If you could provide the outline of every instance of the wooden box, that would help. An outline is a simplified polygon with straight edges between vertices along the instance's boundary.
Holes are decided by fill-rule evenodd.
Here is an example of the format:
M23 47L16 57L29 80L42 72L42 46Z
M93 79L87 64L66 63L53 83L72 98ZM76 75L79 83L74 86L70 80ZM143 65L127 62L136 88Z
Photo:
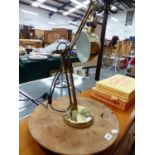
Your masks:
M40 40L34 39L19 39L19 46L29 46L27 45L32 46L33 46L37 48L41 48L43 44L44 43Z
M72 35L72 31L67 29L52 29L54 30L50 30L44 31L44 40L45 44L49 44L54 42L59 39L65 39L71 41L72 37L71 39Z
M40 38L38 39L43 38L44 38L44 30L34 29L34 37L36 38Z

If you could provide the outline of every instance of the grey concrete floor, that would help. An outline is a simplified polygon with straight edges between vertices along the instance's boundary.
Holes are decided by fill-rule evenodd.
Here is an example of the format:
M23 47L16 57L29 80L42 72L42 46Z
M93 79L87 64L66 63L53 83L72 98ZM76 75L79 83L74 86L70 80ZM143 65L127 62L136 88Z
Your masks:
M116 74L124 74L125 76L125 73L120 71L115 71L114 68L113 68L109 70L107 70L103 68L101 68L100 75L100 80L104 79ZM89 78L91 79L95 79L96 69L97 68L91 68L89 71Z

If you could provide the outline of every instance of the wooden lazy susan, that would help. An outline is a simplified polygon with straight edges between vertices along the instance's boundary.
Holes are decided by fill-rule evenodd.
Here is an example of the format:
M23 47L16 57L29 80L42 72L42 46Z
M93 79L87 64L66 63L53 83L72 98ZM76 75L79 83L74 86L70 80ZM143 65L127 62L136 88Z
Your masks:
M93 116L93 123L90 127L81 129L68 126L64 121L63 117L63 113L51 110L50 108L46 108L42 105L39 105L33 112L29 119L29 127L32 137L41 145L47 149L53 152L60 154L75 155L92 154L100 152L106 149L112 145L116 141L119 131L119 124L117 118L114 114L109 108L104 105L99 103L92 99L77 96L78 105L84 106L88 108ZM61 110L65 110L68 106L69 101L68 97L61 97L61 98L54 100L52 104L54 108Z

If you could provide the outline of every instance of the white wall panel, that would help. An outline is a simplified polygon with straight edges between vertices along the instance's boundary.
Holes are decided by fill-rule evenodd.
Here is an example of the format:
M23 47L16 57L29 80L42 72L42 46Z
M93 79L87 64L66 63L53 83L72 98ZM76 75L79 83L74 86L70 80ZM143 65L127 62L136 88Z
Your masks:
M124 11L123 11L117 14L113 14L108 17L107 25L106 36L107 39L111 39L113 35L115 35L119 36L119 37L121 40L129 37L130 36L136 35L135 34L135 20L133 17L133 22L131 26L125 26L126 18L127 11L128 11L130 10L126 10Z
M19 23L21 24L34 26L36 29L40 29L49 30L56 27L57 28L65 28L72 29L74 33L75 31L76 33L77 28L76 26L70 25L67 23L72 19L66 16L62 16L57 14L54 14L50 19L48 16L49 11L45 11L37 8L32 8L32 7L21 4L19 6ZM132 26L125 26L125 25L127 10L124 11L117 14L115 14L109 15L109 16L107 24L106 37L107 39L111 39L113 35L118 35L121 40L126 38L130 36L135 34L135 30L134 32L135 26L135 19L133 19L133 23ZM26 14L20 11L23 9L35 12L39 14L38 16ZM56 25L51 25L47 23L49 22L56 23ZM98 25L97 32L100 32L100 26L99 27Z
M40 29L49 30L53 28L63 27L64 28L72 29L76 30L76 27L68 24L68 20L69 21L72 19L66 16L62 16L57 14L54 14L50 19L48 15L49 12L47 11L42 10L37 8L33 8L25 5L20 4L19 7L19 23L21 24L34 26L36 29ZM22 9L35 12L39 14L38 16L35 15L31 15L24 13L21 11ZM52 25L47 23L49 22L56 23L56 25Z

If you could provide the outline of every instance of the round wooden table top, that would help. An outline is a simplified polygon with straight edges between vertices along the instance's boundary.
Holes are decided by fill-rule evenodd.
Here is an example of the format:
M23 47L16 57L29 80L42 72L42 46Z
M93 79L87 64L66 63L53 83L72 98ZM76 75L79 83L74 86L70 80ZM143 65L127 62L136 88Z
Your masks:
M63 117L63 113L51 110L50 108L45 108L42 104L36 107L29 119L29 127L32 137L41 145L51 151L60 154L75 155L92 154L100 152L106 149L114 143L117 138L119 131L119 125L118 121L116 117L112 111L103 104L99 103L94 100L78 96L77 98L78 104L83 106L88 107L94 117L94 122L90 127L82 129L74 128L69 126L64 122ZM68 97L62 97L58 99L53 101L52 106L60 110L64 110L67 108L69 101ZM108 133L113 136L108 140L104 137ZM118 132L114 133L110 130L118 131Z

